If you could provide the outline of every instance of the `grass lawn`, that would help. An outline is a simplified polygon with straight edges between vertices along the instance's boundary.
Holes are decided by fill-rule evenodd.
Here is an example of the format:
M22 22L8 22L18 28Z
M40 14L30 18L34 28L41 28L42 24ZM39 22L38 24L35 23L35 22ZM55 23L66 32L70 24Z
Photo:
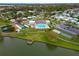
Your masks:
M19 33L13 32L12 33L6 33L6 34L4 33L3 36L11 36L12 37L20 38L20 39L28 39L34 41L44 42L49 44L56 45L56 46L64 47L64 48L69 48L69 49L79 50L79 46L74 44L57 39L59 40L53 41L53 39L50 39L48 38L48 34L50 31L47 31L45 32L45 31L39 31L39 30L38 31L33 29L27 29L27 30L24 30L24 32L23 31ZM29 32L29 31L31 31ZM7 34L7 35L6 35Z
M73 44L63 41L60 40L56 42L50 41L44 41L47 43L51 44L62 47L71 49L75 50L79 50L79 46L74 44Z
M0 26L4 25L8 25L11 24L9 20L0 20Z

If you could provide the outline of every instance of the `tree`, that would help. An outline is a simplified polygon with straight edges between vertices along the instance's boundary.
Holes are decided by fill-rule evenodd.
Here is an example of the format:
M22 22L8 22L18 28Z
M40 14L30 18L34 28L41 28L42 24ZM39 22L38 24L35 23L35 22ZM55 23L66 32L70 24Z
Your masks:
M48 35L48 38L52 40L53 41L57 41L57 40L59 36L58 34L52 31L50 31Z
M13 25L9 25L7 26L9 31L11 32L14 31L14 27L11 26Z

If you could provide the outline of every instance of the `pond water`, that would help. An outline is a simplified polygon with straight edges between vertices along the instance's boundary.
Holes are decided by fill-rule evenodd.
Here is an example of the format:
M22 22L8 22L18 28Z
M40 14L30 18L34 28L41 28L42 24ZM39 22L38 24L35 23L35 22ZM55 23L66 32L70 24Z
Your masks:
M3 40L0 40L0 55L1 55L5 56L3 55L8 56L64 56L69 55L67 56L71 55L74 56L72 55L76 56L74 55L79 55L79 52L77 51L72 50L68 49L55 46L43 43L39 42L35 42L31 45L28 45L26 40L23 40L14 38L4 37Z

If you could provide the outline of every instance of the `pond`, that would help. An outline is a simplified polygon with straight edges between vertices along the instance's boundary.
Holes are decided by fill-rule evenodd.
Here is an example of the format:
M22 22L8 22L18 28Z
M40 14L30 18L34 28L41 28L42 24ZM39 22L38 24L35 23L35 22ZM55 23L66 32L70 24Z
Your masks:
M47 44L39 42L35 42L31 45L29 45L27 44L27 40L23 40L14 38L4 37L3 40L0 40L0 55L3 56L65 56L69 55L67 56L71 55L74 56L79 55L79 52L77 51L72 50L64 48L59 47L52 45Z

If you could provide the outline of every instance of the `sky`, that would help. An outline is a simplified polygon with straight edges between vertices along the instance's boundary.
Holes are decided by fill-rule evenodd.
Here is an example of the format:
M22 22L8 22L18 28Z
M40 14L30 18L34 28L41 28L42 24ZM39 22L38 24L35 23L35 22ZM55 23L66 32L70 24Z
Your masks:
M77 0L0 0L0 3L79 3L79 1Z

